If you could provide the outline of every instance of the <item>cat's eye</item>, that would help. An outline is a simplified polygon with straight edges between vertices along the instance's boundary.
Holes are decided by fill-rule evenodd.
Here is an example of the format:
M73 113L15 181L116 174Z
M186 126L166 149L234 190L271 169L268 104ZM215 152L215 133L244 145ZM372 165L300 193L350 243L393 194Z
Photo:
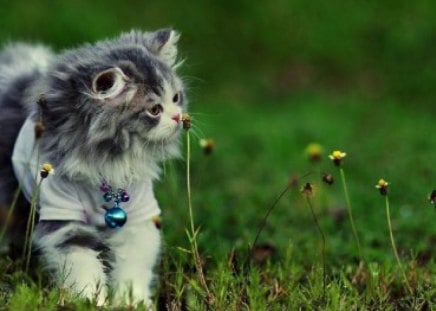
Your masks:
M162 113L163 109L162 105L158 104L156 105L155 105L147 110L150 115L154 117L156 117L160 115Z
M173 97L173 99L172 99L174 103L177 103L179 100L179 93L176 93Z

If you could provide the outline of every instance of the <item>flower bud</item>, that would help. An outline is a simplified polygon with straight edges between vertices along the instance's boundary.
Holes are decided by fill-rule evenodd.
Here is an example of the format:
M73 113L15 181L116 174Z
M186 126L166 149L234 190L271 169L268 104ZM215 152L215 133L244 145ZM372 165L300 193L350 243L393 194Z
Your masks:
M322 179L323 182L329 185L332 185L334 183L334 179L332 175L330 174L323 174Z
M182 116L181 121L182 119L183 128L187 130L191 128L191 118L189 114L188 113L184 113Z

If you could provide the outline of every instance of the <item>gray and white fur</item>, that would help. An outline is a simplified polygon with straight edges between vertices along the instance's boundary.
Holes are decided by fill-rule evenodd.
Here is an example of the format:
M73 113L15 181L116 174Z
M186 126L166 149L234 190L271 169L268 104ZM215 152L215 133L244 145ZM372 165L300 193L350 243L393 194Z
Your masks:
M29 118L36 122L41 119L45 128L41 138L41 157L52 163L55 168L56 178L67 184L80 184L81 188L99 192L98 184L104 181L116 188L129 188L139 182L156 179L159 175L159 162L178 155L181 114L185 112L187 103L183 83L176 73L177 43L180 34L172 30L165 29L154 32L131 31L113 39L85 45L56 55L46 47L22 44L9 44L0 54L0 120L2 127L0 138L0 205L5 206L9 205L18 182L13 173L11 158L16 138L25 120ZM139 223L127 221L126 225L118 229L102 228L91 219L83 221L72 219L41 219L37 225L33 243L41 253L46 267L56 284L95 301L100 305L107 302L108 288L115 291L114 304L144 301L149 304L151 297L150 287L161 244L159 231L150 218ZM88 210L99 208L91 205ZM38 206L41 212L44 206Z

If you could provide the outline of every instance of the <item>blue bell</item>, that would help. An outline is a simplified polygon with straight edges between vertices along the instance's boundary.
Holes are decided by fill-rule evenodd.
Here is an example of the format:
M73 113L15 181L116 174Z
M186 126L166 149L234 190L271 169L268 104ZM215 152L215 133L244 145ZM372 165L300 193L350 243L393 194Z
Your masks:
M121 208L116 205L115 206L107 210L105 214L105 221L108 227L113 228L117 228L121 227L126 223L127 219L127 215L125 211Z
M103 196L103 200L104 198L105 202L109 202L113 199L113 195L111 191L106 192Z

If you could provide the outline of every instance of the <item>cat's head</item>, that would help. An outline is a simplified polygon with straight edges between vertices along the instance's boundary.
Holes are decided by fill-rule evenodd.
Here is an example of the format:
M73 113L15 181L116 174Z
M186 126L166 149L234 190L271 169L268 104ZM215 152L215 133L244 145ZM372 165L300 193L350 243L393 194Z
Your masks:
M175 154L181 126L179 121L187 103L183 83L176 73L177 45L179 34L169 28L153 32L130 31L112 40L107 40L83 46L77 49L69 50L59 56L56 63L48 73L43 92L45 102L41 107L42 116L46 129L44 144L49 155L70 175L82 175L87 169L85 162L98 167L100 175L107 175L107 166L123 171L123 175L136 174L139 165L148 165Z

